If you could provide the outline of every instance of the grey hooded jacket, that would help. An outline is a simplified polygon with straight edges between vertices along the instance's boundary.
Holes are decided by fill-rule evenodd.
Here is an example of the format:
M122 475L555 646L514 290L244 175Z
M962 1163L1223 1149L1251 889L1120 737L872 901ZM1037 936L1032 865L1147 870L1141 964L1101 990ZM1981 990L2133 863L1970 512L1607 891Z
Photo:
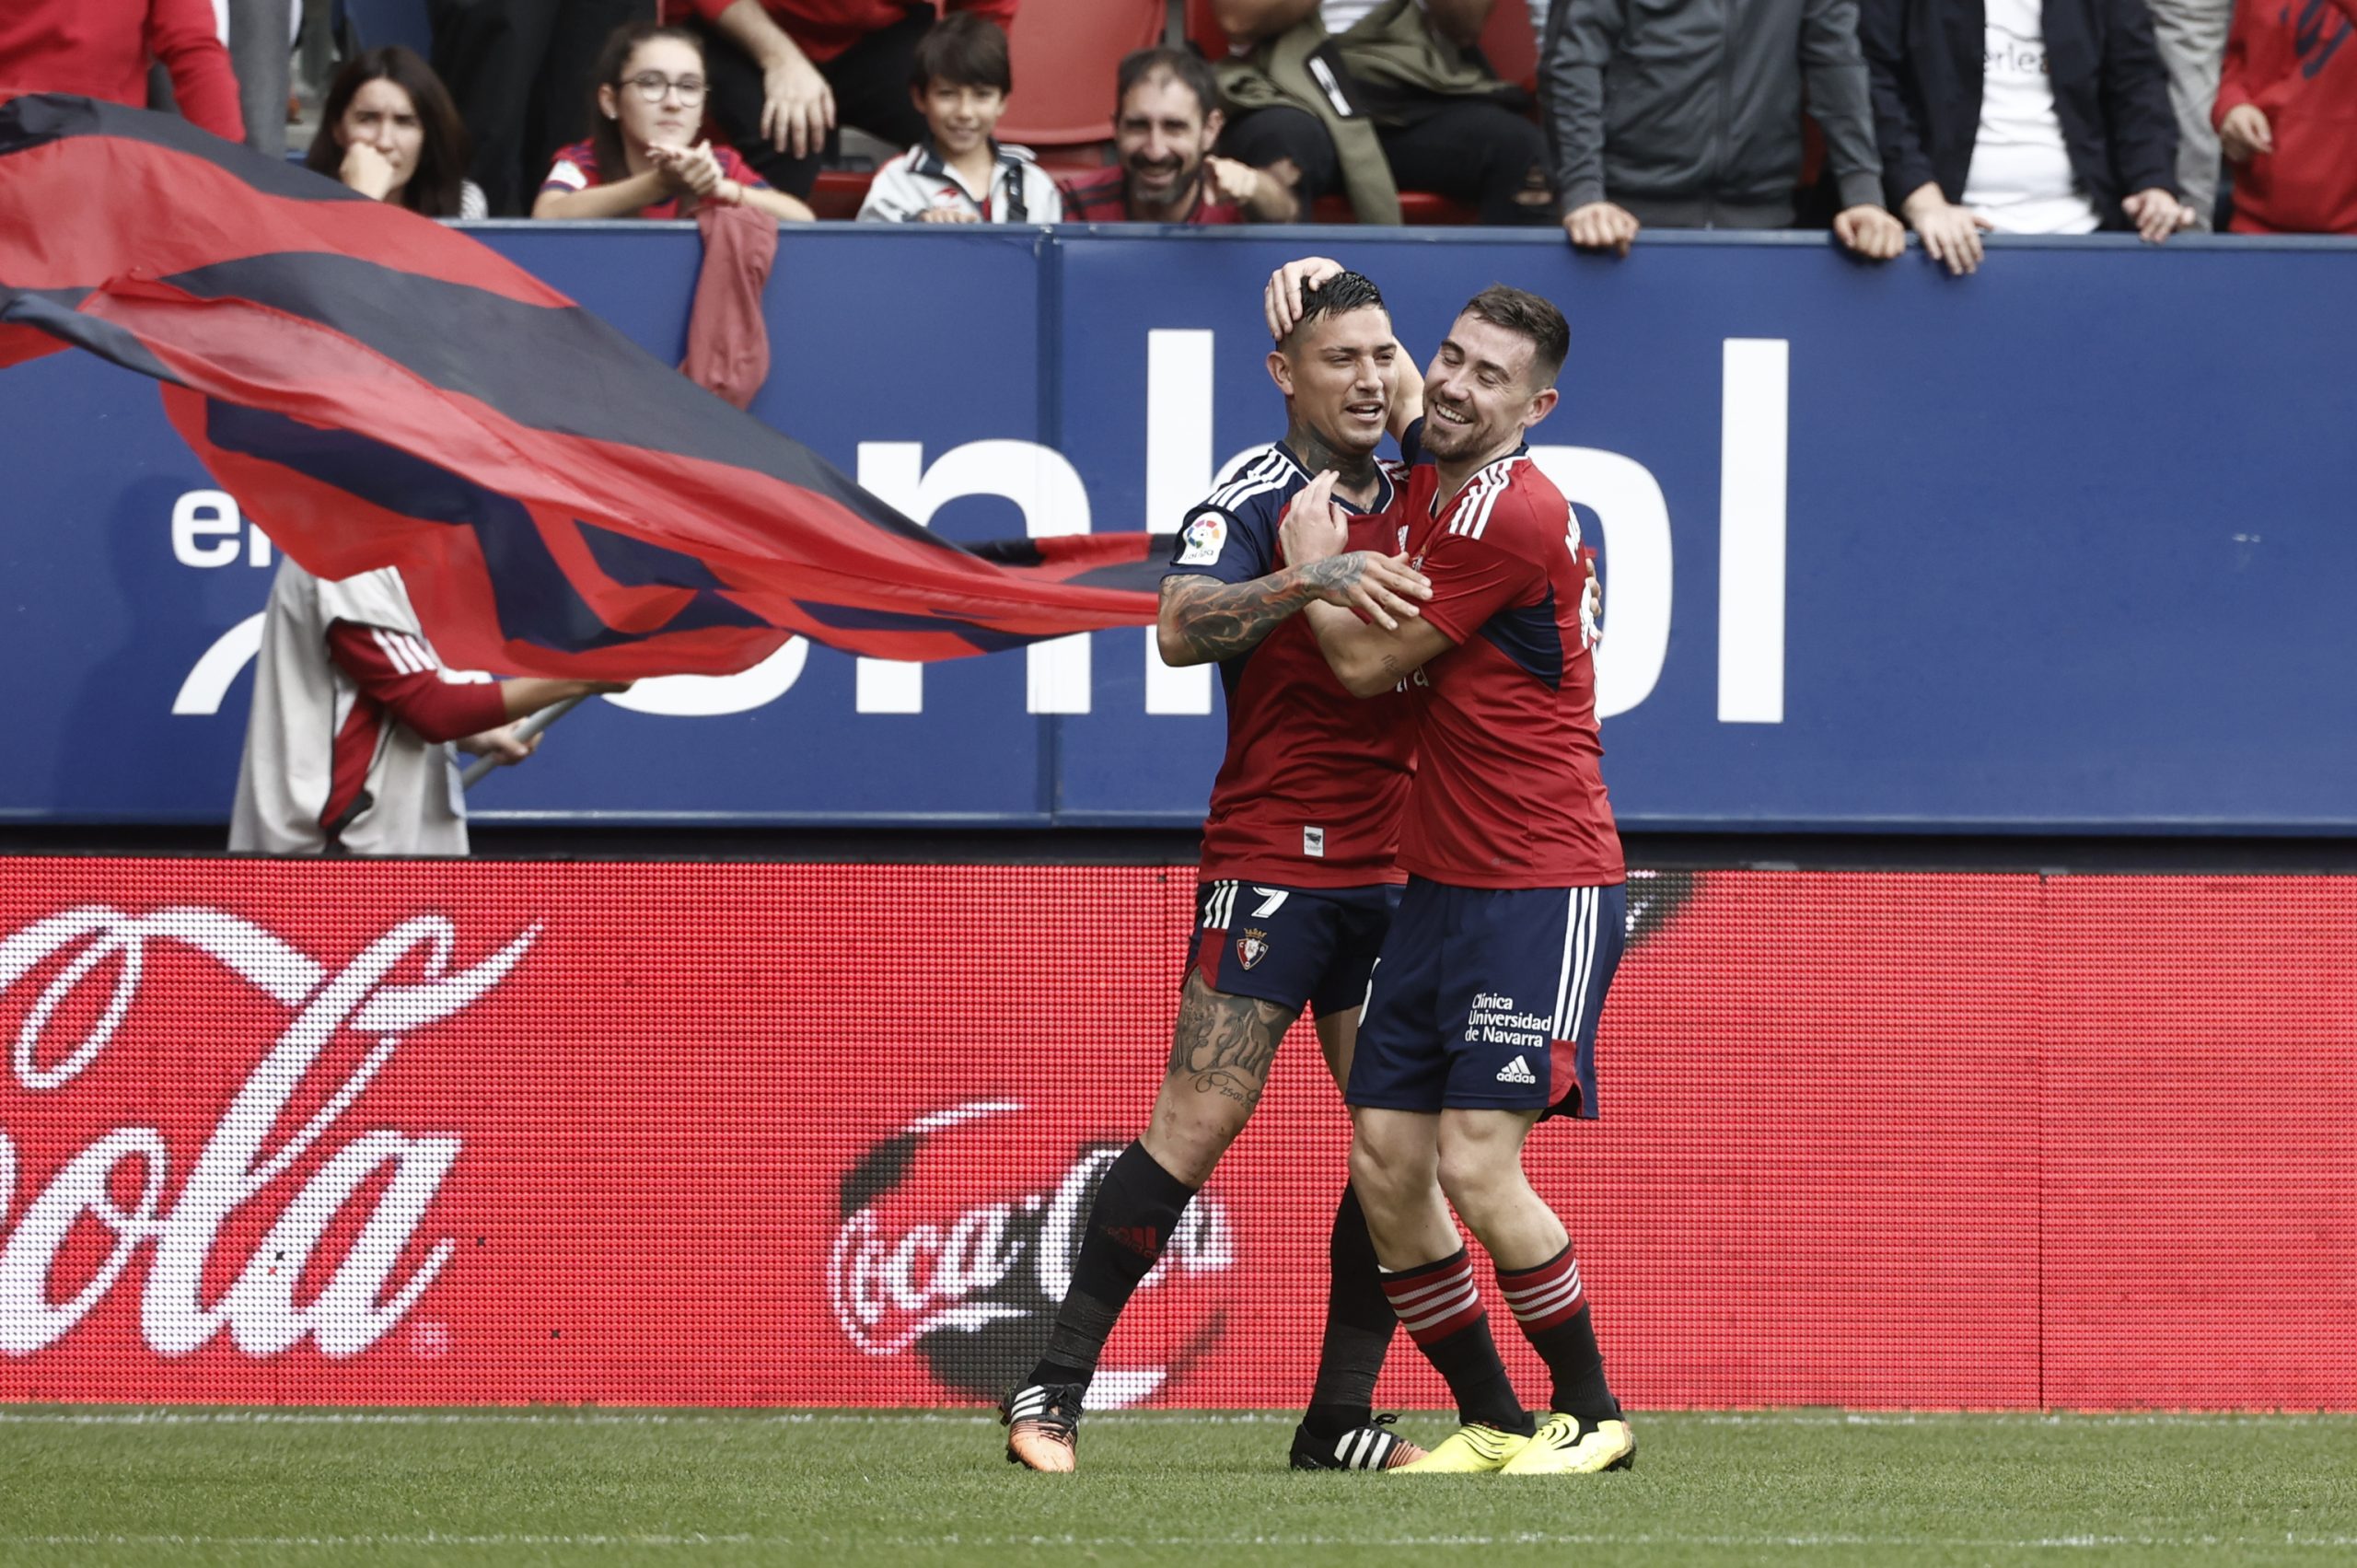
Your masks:
M1803 84L1809 111L1822 128L1841 207L1882 203L1881 174L1867 71L1858 41L1856 0L1554 0L1546 29L1539 73L1560 211L1608 199L1660 226L1776 227L1792 225L1802 157Z

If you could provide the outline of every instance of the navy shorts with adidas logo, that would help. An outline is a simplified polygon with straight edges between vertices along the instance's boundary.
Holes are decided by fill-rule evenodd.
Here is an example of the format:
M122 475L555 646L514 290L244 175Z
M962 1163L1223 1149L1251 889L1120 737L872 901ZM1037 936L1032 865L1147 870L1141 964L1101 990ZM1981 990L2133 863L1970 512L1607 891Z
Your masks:
M1371 979L1345 1098L1351 1106L1430 1112L1450 1108L1533 1110L1593 1119L1597 1113L1594 1058L1596 1021L1626 939L1625 886L1537 889L1468 889L1411 878Z
M1217 993L1265 1000L1299 1012L1306 1004L1320 1017L1358 1007L1402 890L1393 884L1342 888L1307 888L1248 881L1223 880L1199 883L1196 926L1188 967Z

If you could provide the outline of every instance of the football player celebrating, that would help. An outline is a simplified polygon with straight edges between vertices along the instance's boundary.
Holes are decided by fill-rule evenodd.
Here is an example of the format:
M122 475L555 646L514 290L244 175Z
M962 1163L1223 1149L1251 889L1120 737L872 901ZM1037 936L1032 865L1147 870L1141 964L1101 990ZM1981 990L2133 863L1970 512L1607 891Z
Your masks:
M1111 1165L1097 1195L1044 1358L1004 1406L1009 1458L1037 1470L1072 1471L1086 1388L1121 1310L1260 1098L1282 1037L1307 1005L1337 1085L1346 1081L1368 975L1399 893L1393 862L1413 749L1404 696L1361 703L1333 676L1299 612L1317 602L1393 631L1413 622L1425 587L1372 517L1393 502L1392 476L1374 455L1390 423L1398 352L1388 315L1372 282L1339 269L1308 291L1266 363L1288 409L1286 438L1255 452L1184 519L1163 585L1156 637L1170 665L1219 664L1229 730L1202 836L1197 923L1163 1085L1144 1132ZM1422 1457L1373 1418L1373 1389L1395 1324L1358 1202L1346 1183L1331 1228L1329 1313L1312 1400L1291 1448L1296 1469L1383 1469ZM1348 516L1341 545L1311 563L1288 563L1277 540L1286 505L1324 471L1323 499Z
M1528 455L1525 434L1553 409L1569 329L1544 298L1499 285L1476 295L1457 318L1426 371L1416 420L1401 446L1410 461L1398 505L1409 559L1432 586L1421 615L1387 623L1311 605L1305 619L1346 688L1387 706L1404 691L1415 707L1419 750L1398 864L1410 874L1371 982L1345 1093L1354 1121L1353 1187L1363 1198L1385 1289L1419 1347L1450 1384L1464 1424L1408 1471L1586 1473L1625 1468L1634 1457L1633 1433L1609 1391L1568 1232L1527 1180L1520 1156L1531 1128L1548 1116L1596 1114L1593 1050L1598 1016L1625 935L1625 866L1601 775L1592 650L1595 627L1577 521ZM1491 1254L1503 1295L1553 1377L1551 1411L1536 1424L1507 1380L1451 1208ZM1335 557L1354 526L1327 502L1332 474L1306 486L1281 532L1281 548L1297 563ZM1284 274L1271 282L1271 324L1283 324ZM1394 416L1415 419L1410 393Z

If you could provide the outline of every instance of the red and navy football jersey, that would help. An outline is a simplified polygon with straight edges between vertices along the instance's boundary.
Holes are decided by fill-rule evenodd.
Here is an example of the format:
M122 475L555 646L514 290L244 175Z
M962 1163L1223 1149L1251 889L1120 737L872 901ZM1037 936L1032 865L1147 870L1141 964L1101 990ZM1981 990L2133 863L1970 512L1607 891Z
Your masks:
M1350 694L1331 672L1305 616L1294 615L1247 653L1221 662L1227 709L1227 748L1213 787L1201 850L1204 879L1256 879L1309 888L1361 886L1405 879L1393 865L1415 752L1409 703L1396 692L1364 701ZM1280 570L1279 526L1293 497L1314 478L1281 442L1249 455L1232 479L1187 515L1165 576L1202 575L1237 585ZM1393 522L1381 515L1396 499L1391 476L1386 470L1372 510L1362 514L1340 494L1336 498L1352 516L1350 548L1398 552Z
M1397 521L1405 522L1405 549L1434 587L1422 616L1457 645L1423 666L1408 683L1416 707L1421 752L1399 858L1404 870L1434 882L1474 888L1560 888L1609 885L1626 879L1621 848L1601 774L1593 654L1578 524L1567 503L1522 447L1480 468L1437 513L1438 473L1431 459L1420 457L1406 472ZM1402 445L1414 456L1421 427Z

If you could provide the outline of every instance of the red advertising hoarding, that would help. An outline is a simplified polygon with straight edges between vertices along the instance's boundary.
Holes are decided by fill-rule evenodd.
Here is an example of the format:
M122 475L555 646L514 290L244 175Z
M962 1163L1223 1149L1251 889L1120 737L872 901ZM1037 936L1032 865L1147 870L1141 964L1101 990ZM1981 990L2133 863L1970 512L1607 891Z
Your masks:
M1038 1353L1096 1177L1139 1126L1159 1076L1192 911L1189 868L40 860L0 865L0 1398L99 1400L911 1404L993 1399ZM1866 1407L2357 1407L2357 883L2312 879L1704 872L1637 877L1631 947L1602 1021L1602 1121L1541 1129L1531 1164L1571 1220L1618 1392L1635 1407L1828 1403ZM1346 1126L1306 1030L1289 1041L1255 1122L1212 1180L1110 1347L1091 1402L1282 1406L1306 1394L1321 1317L1326 1224L1342 1180ZM1443 1403L1443 1390L1402 1337L1383 1395L1399 1405ZM1502 1316L1501 1339L1527 1389L1540 1376Z

